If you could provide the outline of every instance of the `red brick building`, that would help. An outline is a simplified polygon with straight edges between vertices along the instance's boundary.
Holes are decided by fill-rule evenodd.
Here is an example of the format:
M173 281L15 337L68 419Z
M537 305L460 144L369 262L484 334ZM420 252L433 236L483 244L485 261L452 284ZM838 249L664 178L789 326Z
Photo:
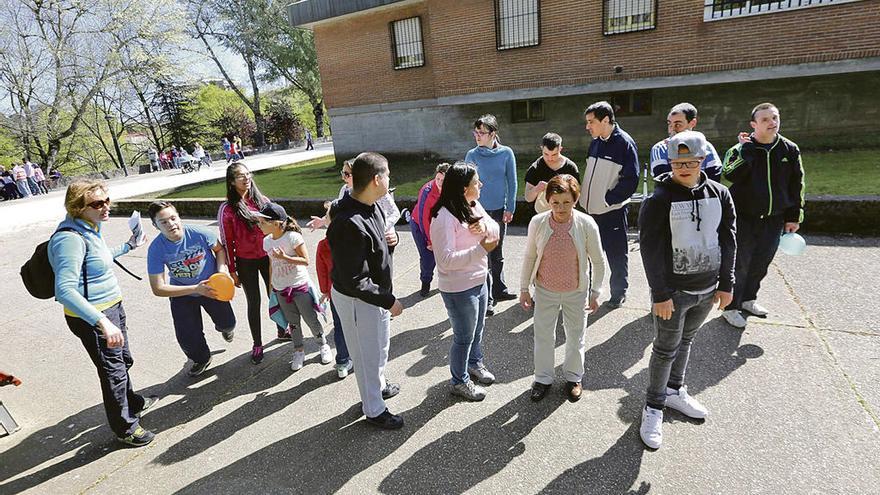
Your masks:
M492 113L499 117L502 140L520 153L535 154L542 135L549 130L560 132L574 159L588 146L581 113L589 103L606 98L618 108L618 121L636 140L644 156L652 144L665 136L665 117L670 107L683 100L699 108L699 128L722 150L735 143L735 133L748 127L749 109L761 101L771 100L781 108L784 133L806 148L880 146L880 0L357 0L304 0L289 6L290 23L314 30L326 103L331 116L337 155L346 156L368 149L391 153L415 153L459 159L473 144L469 125L479 114Z

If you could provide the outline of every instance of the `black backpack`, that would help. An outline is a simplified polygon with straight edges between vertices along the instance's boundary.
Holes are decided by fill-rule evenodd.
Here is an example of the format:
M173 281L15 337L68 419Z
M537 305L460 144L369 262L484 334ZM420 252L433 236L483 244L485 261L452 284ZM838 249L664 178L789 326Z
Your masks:
M44 241L37 246L32 256L21 268L20 273L24 286L31 295L39 299L49 299L55 296L55 274L49 261L48 248L50 240ZM84 284L84 297L88 299L86 259L88 255L88 245L82 233L70 227L62 227L55 232L67 231L76 232L84 241L86 252L82 268Z
M48 245L51 239L51 238L37 246L32 256L21 268L20 273L24 286L31 295L39 299L49 299L55 296L55 275L48 256ZM86 251L82 267L84 287L84 297L88 300L88 277L86 263L88 255L88 245L82 233L70 227L62 227L55 232L69 231L77 233L83 240ZM130 271L115 259L114 263L130 275L138 280L143 279Z

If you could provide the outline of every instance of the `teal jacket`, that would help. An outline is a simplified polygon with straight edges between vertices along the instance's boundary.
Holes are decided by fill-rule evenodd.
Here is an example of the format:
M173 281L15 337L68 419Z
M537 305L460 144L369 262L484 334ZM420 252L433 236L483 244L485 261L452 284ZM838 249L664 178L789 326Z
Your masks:
M121 300L122 296L116 276L112 267L114 259L130 252L130 247L126 242L110 250L101 235L100 226L95 227L84 220L67 216L57 228L68 227L82 233L82 237L73 231L58 232L53 235L48 246L49 260L55 274L55 299L64 305L66 314L77 316L93 326L103 315L100 311ZM88 278L88 301L83 295L82 265L87 252L83 240L88 244L88 256L86 263Z

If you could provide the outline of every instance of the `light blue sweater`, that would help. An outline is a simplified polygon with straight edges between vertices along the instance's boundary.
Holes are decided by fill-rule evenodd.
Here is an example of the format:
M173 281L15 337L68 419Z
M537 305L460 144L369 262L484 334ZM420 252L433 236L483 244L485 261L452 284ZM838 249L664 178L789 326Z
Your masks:
M517 182L515 157L511 148L499 144L496 148L476 147L468 151L464 161L476 164L480 178L483 183L483 187L479 201L487 211L502 209L514 213L516 206Z
M100 225L96 228L82 219L74 219L68 216L59 224L58 228L67 227L72 228L82 233L83 237L74 232L59 232L53 235L48 246L49 260L55 274L55 299L63 304L66 312L79 317L94 326L103 315L99 309L111 302L121 300L122 295L112 265L115 258L128 253L130 248L126 242L111 250L106 244L100 232ZM82 265L86 253L83 238L88 244L88 258L86 262L88 277L88 301L83 295Z

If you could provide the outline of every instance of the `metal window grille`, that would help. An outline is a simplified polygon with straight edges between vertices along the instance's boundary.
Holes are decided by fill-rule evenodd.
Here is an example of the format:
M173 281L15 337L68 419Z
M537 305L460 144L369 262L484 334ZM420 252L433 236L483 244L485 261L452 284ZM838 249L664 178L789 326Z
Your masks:
M535 46L540 43L540 0L495 0L496 24L496 45L498 50Z
M638 91L609 94L608 100L614 110L616 116L627 116L652 115L652 92L648 90L646 91Z
M543 100L524 100L520 101L511 101L511 120L513 123L544 121L545 117L544 118Z
M861 0L704 0L704 21L708 21L762 14L813 7L824 6L843 3L847 3Z
M656 27L657 0L605 0L603 4L604 12L604 34L607 35L652 29Z
M425 66L425 62L423 42L420 17L414 17L391 22L391 31L393 59L395 69L402 69Z

